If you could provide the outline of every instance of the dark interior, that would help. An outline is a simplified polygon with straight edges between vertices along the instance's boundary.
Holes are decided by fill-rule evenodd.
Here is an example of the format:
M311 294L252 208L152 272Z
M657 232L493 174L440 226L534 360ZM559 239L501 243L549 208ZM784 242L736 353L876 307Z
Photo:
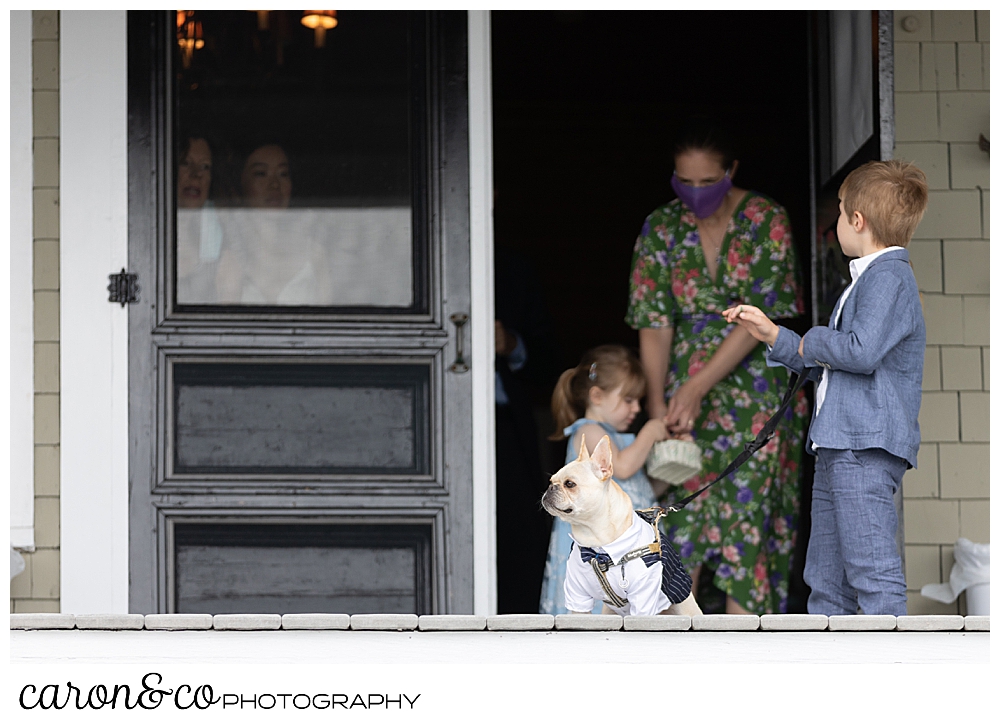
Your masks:
M602 343L638 344L638 334L624 323L632 248L646 215L674 197L669 182L673 167L671 139L680 119L698 110L721 116L733 126L740 151L736 184L769 195L787 208L798 244L807 304L809 299L808 274L809 175L807 81L807 13L803 11L627 11L495 11L491 14L494 129L495 242L529 259L541 276L556 339L560 370L575 365L583 351Z
M808 54L809 22L808 11L545 11L492 11L493 153L495 196L495 245L516 255L537 275L551 323L554 361L548 374L535 377L531 388L546 475L561 467L566 444L543 440L553 430L547 407L558 372L576 365L584 351L600 344L619 343L638 349L638 334L624 323L633 244L647 214L675 197L669 182L673 168L672 139L679 122L693 112L721 117L735 132L739 163L735 184L773 197L788 210L797 247L806 308L801 322L811 319ZM811 459L803 454L803 491L796 567L800 572L807 537ZM794 574L789 611L806 610L801 578ZM706 613L721 601L713 589L698 593Z

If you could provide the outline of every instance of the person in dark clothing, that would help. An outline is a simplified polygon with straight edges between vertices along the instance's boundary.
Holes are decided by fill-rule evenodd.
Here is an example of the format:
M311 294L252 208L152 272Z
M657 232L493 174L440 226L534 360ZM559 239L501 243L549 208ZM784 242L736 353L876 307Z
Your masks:
M495 247L496 383L496 484L498 613L533 613L537 611L551 519L540 506L540 499L549 481L542 468L538 435L533 413L532 388L541 388L548 394L553 383L554 360L549 319L536 274L527 260L503 248Z

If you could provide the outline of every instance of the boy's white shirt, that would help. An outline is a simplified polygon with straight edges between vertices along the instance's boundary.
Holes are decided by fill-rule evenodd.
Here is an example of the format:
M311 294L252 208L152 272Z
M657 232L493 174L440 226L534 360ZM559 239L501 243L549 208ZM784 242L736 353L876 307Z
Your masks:
M837 327L846 301L861 275L876 258L887 252L901 248L897 246L890 246L867 255L851 260L849 265L852 281L841 296L835 312L833 327ZM828 375L831 370L823 370L817 387L815 397L816 415L818 416L823 404L828 384ZM816 446L813 442L813 450L816 451Z

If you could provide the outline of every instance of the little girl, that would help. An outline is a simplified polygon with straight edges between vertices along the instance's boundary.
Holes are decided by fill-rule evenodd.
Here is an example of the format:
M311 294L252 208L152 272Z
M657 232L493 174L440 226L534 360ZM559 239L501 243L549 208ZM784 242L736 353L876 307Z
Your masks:
M559 431L550 437L555 440L568 438L566 463L577 459L581 439L585 440L588 450L593 450L606 434L611 442L614 479L629 496L636 510L655 505L656 496L643 467L654 443L672 437L662 419L652 419L645 423L637 435L626 432L639 410L639 401L645 393L645 377L639 361L628 349L618 345L604 345L587 352L577 367L565 371L560 377L552 396L552 412ZM540 612L554 615L566 613L563 588L567 561L571 548L570 524L554 517L540 600ZM593 613L601 613L602 604L598 601Z

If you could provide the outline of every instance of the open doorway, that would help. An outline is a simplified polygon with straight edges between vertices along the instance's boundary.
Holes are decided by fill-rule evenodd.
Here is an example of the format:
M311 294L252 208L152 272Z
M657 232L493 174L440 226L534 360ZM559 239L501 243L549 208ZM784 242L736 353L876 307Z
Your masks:
M536 375L527 386L536 421L544 473L551 473L563 463L564 445L543 440L553 429L546 410L557 373L575 365L585 350L606 342L638 348L638 334L624 322L634 241L648 213L671 199L672 139L680 122L691 113L706 112L725 118L736 131L739 150L738 185L773 197L788 210L799 258L806 320L810 319L810 192L808 74L809 17L807 11L495 11L491 14L494 131L495 241L498 250L513 253L538 276L551 327L550 373ZM803 455L802 517L788 611L806 611L800 574L807 535L811 459Z

